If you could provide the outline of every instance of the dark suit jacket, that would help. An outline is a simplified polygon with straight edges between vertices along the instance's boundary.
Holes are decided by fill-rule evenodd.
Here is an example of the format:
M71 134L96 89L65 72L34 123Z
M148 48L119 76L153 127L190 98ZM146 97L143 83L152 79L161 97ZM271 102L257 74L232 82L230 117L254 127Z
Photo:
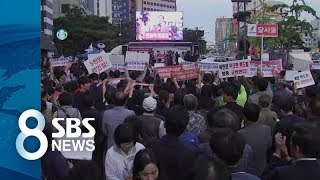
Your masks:
M199 153L198 151L189 147L185 145L180 142L179 138L171 135L165 135L159 140L148 143L146 147L152 149L160 163L160 167L161 171L160 170L161 177L166 177L166 180L179 180L188 179L189 175L190 175L192 166L195 159Z
M249 172L257 176L261 176L262 173L267 163L267 152L270 147L271 147L272 143L271 132L271 128L268 126L257 123L252 123L250 124L244 128L238 131L243 137L245 139L246 143L250 145L253 151L253 160L249 165Z
M290 165L281 166L281 165L285 164L278 158L274 156L271 160L271 162L266 170L263 175L263 180L319 180L320 178L320 162L316 160L302 160L296 161L294 162ZM281 167L275 167L279 165Z

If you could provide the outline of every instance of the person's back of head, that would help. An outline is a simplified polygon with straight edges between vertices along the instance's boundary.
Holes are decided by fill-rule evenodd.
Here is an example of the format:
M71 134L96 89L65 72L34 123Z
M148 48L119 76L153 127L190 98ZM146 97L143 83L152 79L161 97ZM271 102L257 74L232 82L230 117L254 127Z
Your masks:
M91 81L91 82L98 81L99 81L99 75L97 73L93 73L89 75L89 77Z
M261 108L266 108L270 106L271 102L271 97L269 95L265 94L261 95L259 98L259 102L258 103Z
M73 100L73 96L70 94L72 93L64 92L62 93L61 93L58 99L58 101L60 105L60 106L64 106L71 105Z
M291 98L282 99L280 102L280 105L279 106L280 110L284 113L288 113L293 111L294 105L294 101L293 97L289 97Z
M108 78L108 74L106 72L102 72L101 74L100 72L99 79L102 81Z
M319 158L320 156L320 123L315 123L305 122L307 123L297 124L294 127L294 132L291 139L291 143L290 147L292 155L296 158Z
M90 83L90 78L88 76L84 76L82 77L78 80L78 81L79 86L82 87L80 86L88 83Z
M240 128L240 120L239 116L232 111L228 109L220 109L222 110L214 111L212 110L208 112L207 117L208 126L212 128L229 128L234 130L235 131L239 130Z
M223 89L223 93L224 101L227 102L232 102L236 101L236 100L238 97L238 93L236 89L232 86L230 84L226 86Z
M186 92L182 89L178 89L174 94L174 105L183 105L183 99L186 94Z
M167 102L169 98L169 92L166 90L160 90L158 94L158 100L162 102L162 101Z
M228 166L232 166L237 165L237 164L240 160L242 158L243 152L245 145L245 141L241 135L230 129L226 128L224 129L219 129L213 132L212 136L210 140L210 146L213 154L214 154L219 158L225 162Z
M102 172L98 165L97 165L95 161L82 160L82 161L77 162L74 166L69 172L65 180L101 180L103 176L102 177Z
M231 83L231 84L239 94L241 87L241 82L237 80L233 80Z
M265 78L261 77L257 79L256 82L256 86L259 91L265 91L266 90L268 86L268 82Z
M260 110L259 106L253 103L246 103L245 107L243 109L243 113L247 121L252 122L257 122L259 118Z
M198 103L198 99L192 94L186 94L183 99L183 101L184 105L188 111L195 111L197 109Z
M119 91L117 91L113 96L113 101L116 106L124 106L126 102L127 98L125 94L123 92Z
M120 71L118 70L116 70L112 72L112 77L115 78L119 78L121 75Z
M211 74L207 73L205 73L203 77L203 83L206 84L212 84L214 78L213 78Z
M318 96L317 96L313 98L312 99L309 106L311 115L313 117L320 117L320 97Z
M204 155L199 155L201 156L198 156L193 164L191 175L189 179L190 180L230 180L232 179L231 174L227 166L224 162L219 159L215 157L208 157Z
M189 117L187 109L184 106L178 105L170 108L167 113L165 119L165 126L167 134L179 137L185 130L189 121Z

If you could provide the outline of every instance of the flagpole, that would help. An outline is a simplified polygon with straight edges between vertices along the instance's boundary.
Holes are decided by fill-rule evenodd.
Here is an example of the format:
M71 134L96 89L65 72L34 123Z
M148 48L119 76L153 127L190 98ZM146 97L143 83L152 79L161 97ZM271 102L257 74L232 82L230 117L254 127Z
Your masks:
M261 45L260 52L261 64L260 68L262 69L262 65L263 63L262 64L263 58L262 60L263 56L263 52L264 46L263 48L264 44L264 37L262 33L261 40Z

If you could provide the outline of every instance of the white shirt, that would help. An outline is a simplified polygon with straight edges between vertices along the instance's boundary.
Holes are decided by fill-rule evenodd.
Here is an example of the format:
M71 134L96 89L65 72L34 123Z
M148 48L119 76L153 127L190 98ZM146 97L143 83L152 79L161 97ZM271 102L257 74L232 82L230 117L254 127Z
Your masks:
M138 143L136 143L132 148L129 153L129 155L125 155L125 153L116 145L114 145L107 151L105 161L105 167L106 179L109 180L124 180L132 175L132 169L134 158L137 152L141 151L140 150L145 148L142 144Z

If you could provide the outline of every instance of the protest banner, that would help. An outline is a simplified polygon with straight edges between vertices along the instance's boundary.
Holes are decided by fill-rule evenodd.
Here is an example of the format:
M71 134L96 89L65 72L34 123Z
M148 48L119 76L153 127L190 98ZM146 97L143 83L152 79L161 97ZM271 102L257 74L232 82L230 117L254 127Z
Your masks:
M185 70L197 68L197 63L193 62L184 61L180 64L182 64L182 68Z
M144 71L146 64L146 62L127 62L126 65L128 70L143 71Z
M196 69L187 69L189 70L185 70L175 71L171 72L172 77L173 77L178 81L182 81L194 79L198 77L198 70Z
M294 79L296 75L298 72L299 71L290 70L286 70L286 73L284 79L287 81L294 81Z
M156 75L157 74L159 74L160 78L171 78L171 72L181 71L180 70L182 69L182 65L174 65L176 66L171 66L159 67L155 68Z
M309 69L309 71L305 71L297 73L294 77L294 82L297 88L302 88L314 85L315 83L312 75L310 71Z
M200 71L205 72L218 72L219 68L219 64L217 63L199 63L198 66L200 70Z
M262 64L263 67L272 67L270 68L274 69L274 74L279 75L280 73L283 69L282 63L282 59L278 59L280 60L275 60L263 61ZM251 66L256 67L260 67L261 65L261 61L250 61Z
M237 76L244 76L246 75L248 70L250 66L250 61L248 60L241 60L239 61L220 62L219 65L219 77L222 78L227 78Z
M100 74L100 73L105 71L112 67L112 64L109 59L109 54L105 53L100 53L98 54L89 54L88 56L88 60L84 62L84 64L87 69L89 74L96 73Z
M67 66L70 60L70 58L68 57L62 57L64 56L57 58L53 58L49 59L51 66L51 67L66 66Z

